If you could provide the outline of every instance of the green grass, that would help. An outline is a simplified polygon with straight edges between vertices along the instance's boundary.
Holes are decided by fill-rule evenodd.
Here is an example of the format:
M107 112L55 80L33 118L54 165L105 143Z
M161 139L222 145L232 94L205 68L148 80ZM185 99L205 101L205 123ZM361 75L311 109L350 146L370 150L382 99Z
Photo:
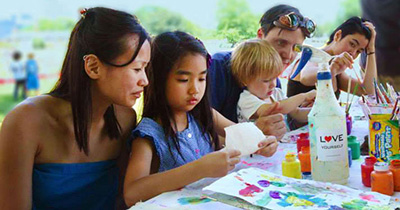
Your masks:
M22 101L22 100L15 101L13 97L14 84L3 84L5 85L0 85L0 124L9 111L11 111L16 105ZM44 79L40 80L40 94L46 93L49 92L54 85L57 80L57 78L51 78L49 79Z

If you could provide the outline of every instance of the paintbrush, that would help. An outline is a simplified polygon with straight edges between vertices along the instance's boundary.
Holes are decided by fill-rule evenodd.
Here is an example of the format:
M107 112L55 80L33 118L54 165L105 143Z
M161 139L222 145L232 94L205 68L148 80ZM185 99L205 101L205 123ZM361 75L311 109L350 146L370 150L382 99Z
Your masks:
M383 96L389 105L390 104L392 103L392 102L388 96L388 95L385 89L382 84L382 83L379 84L380 90Z
M348 109L349 99L351 84L351 77L348 78L347 94L346 103L345 110L347 110Z
M379 98L378 94L377 87L376 79L374 77L374 81L373 79L375 93L376 103L379 104Z
M399 98L397 98L394 105L391 115L391 120L394 116L395 112L397 108L397 103L398 105Z
M351 99L350 102L350 103L347 110L346 109L346 114L348 114L353 101L355 93L358 87L358 83L356 83L355 87L352 94L353 94Z
M361 87L365 94L367 93L367 92L363 84L360 79L360 78L357 73L357 71L353 68L355 67L350 68L353 70L357 78L358 82L359 82Z

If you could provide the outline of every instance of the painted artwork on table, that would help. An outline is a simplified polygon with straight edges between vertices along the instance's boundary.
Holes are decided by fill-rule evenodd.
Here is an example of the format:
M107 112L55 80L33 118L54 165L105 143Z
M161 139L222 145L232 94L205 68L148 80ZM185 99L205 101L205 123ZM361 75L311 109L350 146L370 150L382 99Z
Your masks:
M245 200L253 205L270 209L321 209L334 210L345 209L382 209L389 204L390 197L388 196L373 192L368 192L357 190L341 185L336 184L290 178L275 174L256 168L247 168L239 171L231 173L203 189L204 190L220 193L239 198Z

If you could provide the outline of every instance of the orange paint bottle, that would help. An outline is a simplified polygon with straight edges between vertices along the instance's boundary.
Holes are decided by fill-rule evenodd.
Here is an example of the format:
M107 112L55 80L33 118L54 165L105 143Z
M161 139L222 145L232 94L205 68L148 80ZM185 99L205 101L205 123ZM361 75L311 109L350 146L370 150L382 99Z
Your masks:
M371 174L371 191L378 192L387 195L392 196L394 193L393 174L389 169L389 167L387 163L383 162L378 162L374 164L374 170Z
M396 191L400 191L400 160L392 160L389 167L390 170L393 174L394 186L394 190Z
M310 147L308 146L303 146L302 145L301 150L298 154L298 159L300 160L301 166L301 172L311 172L311 164L310 151Z

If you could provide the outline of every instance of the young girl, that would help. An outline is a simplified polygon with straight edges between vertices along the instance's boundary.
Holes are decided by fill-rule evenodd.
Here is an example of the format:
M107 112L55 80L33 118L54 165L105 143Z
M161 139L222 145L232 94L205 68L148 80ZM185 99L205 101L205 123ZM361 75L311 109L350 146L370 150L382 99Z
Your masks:
M245 89L240 95L238 103L238 121L241 122L253 121L254 119L258 118L261 113L274 102L279 101L280 112L284 114L288 114L292 117L302 122L307 122L307 115L310 109L308 108L298 108L299 105L306 101L312 101L315 97L315 91L312 91L294 96L287 99L280 88L276 88L276 79L281 73L282 69L282 61L277 52L267 41L260 39L255 39L253 40L248 40L241 43L234 49L231 62L232 72L237 80Z
M217 151L221 146L217 135L224 136L223 128L232 123L210 108L208 97L208 81L207 72L209 55L201 42L187 33L177 31L175 32L168 32L158 35L152 42L152 60L148 69L149 85L145 90L144 117L136 129L132 132L131 149L131 155L124 183L124 196L128 207L139 201L148 199L164 192L178 189L205 177L218 177L226 175L239 161L240 152L235 150L229 151ZM267 149L266 145L272 144L277 145L275 137L270 137L258 145L263 150Z
M136 124L136 115L132 107L148 82L144 69L150 59L150 45L147 34L135 17L127 13L105 8L98 7L80 11L82 16L73 29L59 80L53 90L48 94L27 99L14 108L4 119L0 133L0 209L115 209L118 191L119 173L118 160L128 156L125 151L126 139Z

